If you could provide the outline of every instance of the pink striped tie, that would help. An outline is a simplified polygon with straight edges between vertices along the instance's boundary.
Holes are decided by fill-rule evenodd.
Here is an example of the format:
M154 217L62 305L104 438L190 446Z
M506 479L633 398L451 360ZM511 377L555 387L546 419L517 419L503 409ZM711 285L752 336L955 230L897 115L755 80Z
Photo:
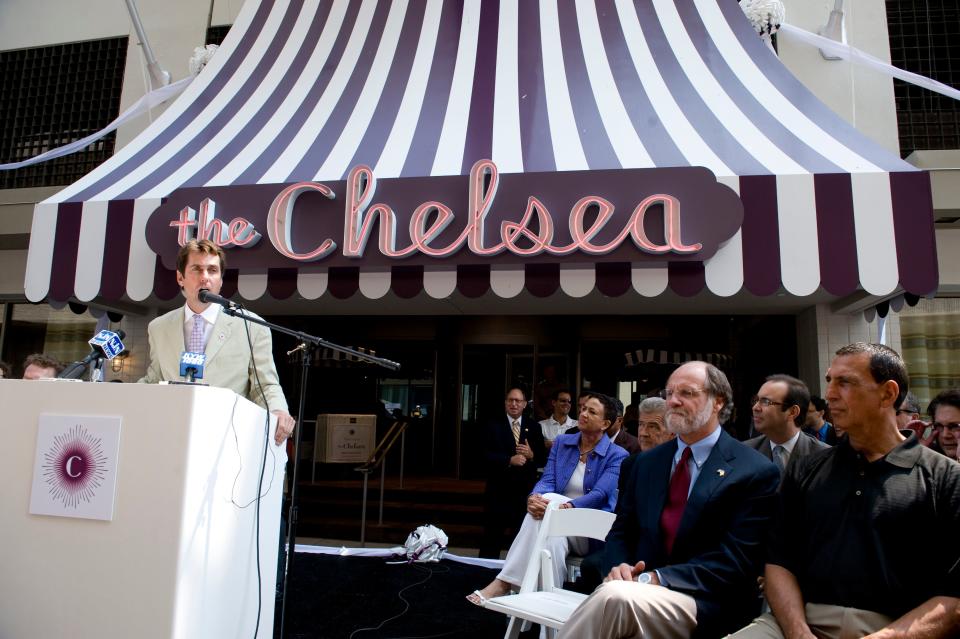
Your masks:
M189 338L188 351L196 353L204 353L204 344L205 322L201 315L197 314L193 318L193 327Z

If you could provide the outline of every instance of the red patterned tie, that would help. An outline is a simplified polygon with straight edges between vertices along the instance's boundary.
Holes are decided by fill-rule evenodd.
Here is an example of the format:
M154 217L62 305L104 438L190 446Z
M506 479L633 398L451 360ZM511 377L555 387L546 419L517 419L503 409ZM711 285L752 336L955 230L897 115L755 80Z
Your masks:
M672 550L687 501L691 478L688 463L691 456L691 448L686 446L670 480L668 497L661 514L660 522L666 554L669 556Z

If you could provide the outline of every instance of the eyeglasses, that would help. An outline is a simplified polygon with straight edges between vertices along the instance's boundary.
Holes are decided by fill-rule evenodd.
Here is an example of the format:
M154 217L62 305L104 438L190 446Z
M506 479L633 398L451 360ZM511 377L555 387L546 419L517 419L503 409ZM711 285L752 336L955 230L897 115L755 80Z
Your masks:
M753 399L752 405L760 404L764 408L772 406L782 406L784 402L776 402L764 397L757 397Z
M951 430L956 430L960 429L960 422L946 423L933 422L931 425L934 429L939 430L944 430L942 429Z
M919 410L917 410L910 408L903 408L896 410L896 415L907 414L919 414Z
M523 403L527 400L515 398L507 398L506 401L508 403Z
M706 389L686 388L681 388L677 389L667 389L660 392L659 397L667 401L671 400L674 395L678 396L681 400L691 400L700 394L706 392Z

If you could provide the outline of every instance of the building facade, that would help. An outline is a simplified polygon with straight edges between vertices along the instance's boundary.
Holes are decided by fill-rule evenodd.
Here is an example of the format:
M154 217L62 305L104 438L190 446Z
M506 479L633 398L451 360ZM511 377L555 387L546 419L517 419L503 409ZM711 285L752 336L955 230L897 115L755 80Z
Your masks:
M660 34L632 32L633 20L610 21L608 11L585 16L561 1L553 13L502 2L491 20L491 3L426 3L400 15L392 3L318 3L313 18L279 12L273 2L256 5L140 2L140 12L157 59L177 80L185 76L188 56L217 25L239 24L211 65L170 109L211 108L217 77L235 95L247 94L233 112L220 111L195 135L161 108L116 132L115 157L90 178L0 190L0 293L5 301L0 353L15 361L37 349L76 359L96 325L123 326L130 354L110 376L134 382L147 365L146 323L179 302L168 260L175 244L153 220L139 249L111 219L99 236L104 248L92 260L82 241L64 256L48 258L44 278L29 272L28 261L43 261L37 233L50 230L49 254L63 246L66 199L54 205L53 225L36 222L46 200L74 182L73 195L105 193L106 216L127 217L200 206L175 187L205 183L224 221L240 216L245 202L259 202L260 249L286 248L297 260L259 262L232 248L227 291L273 321L402 362L399 375L323 351L316 353L305 418L321 412L374 412L381 404L419 418L410 434L409 461L425 471L468 478L478 473L476 426L500 405L505 387L520 382L532 392L534 411L542 412L555 388L596 389L632 402L660 388L677 362L706 358L723 367L734 381L741 430L748 428L749 397L768 373L796 373L817 391L834 349L855 340L884 341L908 356L921 399L944 385L957 385L948 361L955 348L960 261L955 150L914 148L906 160L929 172L936 229L935 285L909 288L910 269L933 256L905 253L898 241L869 233L870 218L849 210L847 227L820 227L820 236L793 220L827 216L815 193L828 193L840 173L861 191L858 159L843 170L845 154L853 153L898 176L900 149L897 103L890 78L841 60L826 60L817 49L781 35L776 42L781 63L801 84L864 138L823 135L837 116L813 109L796 117L817 124L827 151L797 152L787 107L763 110L728 87L729 114L703 96L710 82L750 84L737 65L755 63L779 95L799 95L759 42L721 38L721 27L743 37L734 2L718 2L719 11L698 14L682 2L674 15L656 3L637 2L634 10L655 12ZM687 172L678 177L684 207L706 192L701 220L738 214L723 207L730 193L738 193L752 226L719 237L721 257L733 243L746 247L730 269L719 258L700 263L623 257L624 244L583 257L515 257L531 247L518 241L512 254L473 262L449 253L398 263L385 260L382 229L372 226L363 263L313 270L301 237L320 237L325 227L266 231L270 206L297 170L284 171L236 163L251 148L283 159L301 142L286 126L263 138L321 49L340 60L322 68L284 122L305 118L311 88L341 82L350 110L329 109L334 137L314 140L316 174L334 186L340 207L353 178L380 184L372 200L393 206L400 220L424 202L466 201L474 183L481 199L493 176L489 166L472 182L468 175L474 159L492 159L501 180L496 202L521 203L531 194L571 191L545 206L557 228L571 225L573 200L625 192L605 185L600 172L621 167L653 167L657 187L679 157L701 159L728 189L711 192ZM127 39L117 114L147 92L147 72L128 16L107 3L75 15L55 4L12 2L0 9L3 55L73 43ZM467 25L476 25L474 52L499 54L474 63L464 129L495 131L485 146L466 133L459 144L430 146L433 167L450 151L456 170L406 169L423 161L412 151L392 163L388 152L405 127L377 125L407 111L409 87L420 81L426 96L441 82L444 61L450 68L443 113L423 107L410 126L408 148L424 145L431 117L444 120L435 135L447 136ZM892 41L882 2L845 5L846 42L881 59L890 59ZM136 191L122 181L139 169L136 146L167 132L184 138L186 151L156 163L154 184ZM636 85L661 120L671 115L658 100L701 99L723 132L678 106L689 118L641 127ZM657 78L629 76L644 53L635 46L640 38L672 43L673 57L656 61L687 76L661 74L663 95L655 93ZM788 1L787 23L810 31L822 28L834 3ZM421 44L382 62L360 35L420 44L434 25L433 55ZM287 392L294 395L298 364L284 353L294 345L277 337L274 347ZM269 61L291 58L280 72L242 61L243 46L263 47ZM164 243L165 261L132 268L136 250ZM521 89L505 107L505 98L476 99L497 89L505 76ZM629 58L631 65L602 64L585 45L595 30L610 62ZM910 221L912 199L893 188L894 218ZM711 47L724 54L725 69L683 55ZM844 266L843 250L878 260L875 270ZM639 146L619 140L617 118L633 119ZM602 135L559 135L559 117ZM566 87L568 114L550 99L558 83ZM302 59L282 45L296 37L308 44ZM788 186L799 179L812 185L792 203ZM233 125L247 146L219 142ZM895 257L877 257L875 242L887 242ZM551 50L562 54L560 74L546 61ZM624 160L638 148L648 150L648 160ZM363 153L374 146L382 151L379 165ZM370 80L380 69L384 79L375 95ZM513 51L503 46L505 32L521 44ZM536 235L546 221L542 216L526 228ZM311 115L322 109L324 93L318 91ZM34 32L15 28L22 23L45 25ZM406 63L405 83L390 81ZM623 174L640 184L651 173ZM765 225L764 206L780 217ZM350 171L368 161L371 175ZM238 113L257 108L241 127ZM595 213L584 212L580 223L588 228ZM425 212L422 230L440 213ZM264 86L287 88L260 97ZM922 228L925 203L916 201ZM176 177L193 162L189 179ZM536 48L517 34L536 37ZM341 19L326 37L322 28ZM772 257L760 249L776 244Z

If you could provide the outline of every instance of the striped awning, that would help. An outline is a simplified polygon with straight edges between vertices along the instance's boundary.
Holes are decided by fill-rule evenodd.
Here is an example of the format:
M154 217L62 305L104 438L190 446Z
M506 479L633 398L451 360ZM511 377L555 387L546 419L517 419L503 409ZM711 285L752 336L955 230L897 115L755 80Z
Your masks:
M466 175L475 161L488 157L505 173L703 166L740 196L745 214L741 229L710 260L651 266L632 263L474 266L365 269L361 260L356 268L298 271L296 266L229 273L225 292L251 299L264 295L316 297L446 296L590 294L657 296L668 289L689 296L706 289L716 295L788 293L800 297L822 291L839 296L861 289L876 296L901 290L922 296L936 289L938 279L929 177L867 139L817 100L755 35L735 0L425 0L248 0L213 61L169 108L138 137L88 176L36 206L25 283L29 300L168 299L178 294L174 279L145 241L146 219L175 189L343 179L358 163L370 166L379 178Z

